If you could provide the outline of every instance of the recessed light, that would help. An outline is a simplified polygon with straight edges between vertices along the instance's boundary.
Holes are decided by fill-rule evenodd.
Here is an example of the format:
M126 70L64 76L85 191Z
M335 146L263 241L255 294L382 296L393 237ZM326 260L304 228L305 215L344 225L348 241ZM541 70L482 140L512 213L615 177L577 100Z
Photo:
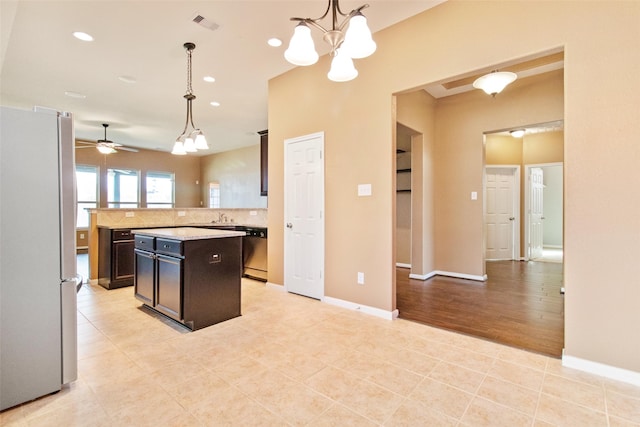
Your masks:
M80 40L85 41L93 41L94 39L92 36L86 33L78 31L77 31L73 33L73 36Z
M519 138L523 137L526 131L525 129L519 129L515 130L511 130L510 132L511 136L516 137L514 138Z
M132 76L123 75L118 77L119 80L125 83L132 84L137 82L137 80L136 78Z
M64 94L69 97L73 98L82 99L86 98L86 95L85 95L81 93L70 91L65 91Z
M220 105L220 103L215 101L214 101L209 104L215 107L221 106Z
M270 38L267 43L271 46L274 47L278 47L282 45L282 40L281 40L277 38Z
M206 76L202 79L206 82L210 82L209 83L215 82L215 78L211 76Z

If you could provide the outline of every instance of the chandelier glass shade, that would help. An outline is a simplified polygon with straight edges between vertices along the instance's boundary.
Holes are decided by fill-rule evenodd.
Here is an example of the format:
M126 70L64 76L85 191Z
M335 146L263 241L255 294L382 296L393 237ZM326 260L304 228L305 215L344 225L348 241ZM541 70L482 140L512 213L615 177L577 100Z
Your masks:
M323 32L323 38L331 47L330 54L333 58L328 76L329 80L341 82L351 80L359 75L351 60L367 57L374 53L377 47L373 39L365 17L360 11L370 5L366 4L348 13L343 13L340 8L338 0L328 0L327 9L321 17L315 19L294 17L289 19L300 22L295 29L288 48L284 54L286 60L294 65L307 66L315 64L318 60L319 56L316 50L309 26L313 26ZM318 23L327 16L331 10L332 24L331 29L327 29ZM342 22L338 23L339 17L345 17Z
M482 89L486 93L494 97L504 89L509 84L516 80L517 76L515 73L509 72L502 72L494 71L490 73L480 77L473 82L473 87L477 89Z
M204 150L209 148L205 137L203 133L200 129L196 128L193 122L192 111L192 102L197 97L193 94L192 85L192 52L195 48L195 44L188 42L183 45L187 52L188 61L187 68L187 90L184 96L187 102L187 110L185 124L183 131L177 138L173 147L172 154L179 155L185 155L191 152L195 152L200 149Z

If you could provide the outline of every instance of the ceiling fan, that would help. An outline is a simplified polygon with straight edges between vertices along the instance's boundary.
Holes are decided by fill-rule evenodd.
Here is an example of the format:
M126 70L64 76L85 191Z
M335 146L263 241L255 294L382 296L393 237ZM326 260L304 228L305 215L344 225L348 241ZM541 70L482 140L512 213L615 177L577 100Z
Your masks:
M127 147L109 140L108 140L106 135L109 124L103 123L102 125L104 128L104 139L100 139L95 142L91 141L78 140L77 143L82 144L89 144L91 145L77 146L75 148L87 148L94 147L98 149L101 153L106 154L116 153L119 150L134 152L138 152L139 150L131 147Z

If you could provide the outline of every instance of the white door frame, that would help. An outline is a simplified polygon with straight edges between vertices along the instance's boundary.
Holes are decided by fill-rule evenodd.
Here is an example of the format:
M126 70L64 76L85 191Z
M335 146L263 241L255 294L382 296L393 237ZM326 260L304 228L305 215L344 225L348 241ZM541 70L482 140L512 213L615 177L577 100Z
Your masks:
M529 245L530 237L530 217L529 213L530 199L530 168L542 168L555 166L559 166L563 167L563 162L552 162L550 163L529 164L525 165L525 185L524 183L525 190L524 211L526 214L524 215L525 247L524 258L527 262L530 258L530 249ZM563 219L564 217L564 206L563 208ZM564 172L563 174L563 182L564 180ZM563 194L564 192L564 185L563 187Z
M521 169L520 165L502 165L486 164L484 169L483 180L483 259L486 260L486 240L487 238L485 229L486 213L486 170L489 168L497 168L510 169L514 171L514 182L512 198L513 208L513 214L515 218L513 227L512 246L512 260L521 260L520 243L520 216L520 205Z
M289 292L287 280L291 266L291 260L287 228L290 220L289 216L289 196L287 192L289 176L290 172L289 168L288 145L311 139L319 138L321 150L321 165L319 173L321 185L320 194L316 195L322 208L321 217L319 224L320 229L317 234L321 238L318 249L320 259L316 259L320 269L321 295L317 296L321 301L324 297L325 285L324 281L325 273L325 259L324 255L325 251L325 208L324 204L325 198L325 173L324 144L324 132L315 133L287 139L284 140L284 187L285 191L284 198L284 220L285 224L283 241L284 245L284 258L283 262L284 270L284 285L285 291Z

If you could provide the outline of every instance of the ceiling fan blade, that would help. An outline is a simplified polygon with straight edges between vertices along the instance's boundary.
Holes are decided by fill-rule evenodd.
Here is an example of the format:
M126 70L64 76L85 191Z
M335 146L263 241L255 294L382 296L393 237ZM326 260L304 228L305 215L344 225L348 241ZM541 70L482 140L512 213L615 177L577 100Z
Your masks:
M119 145L114 148L117 150L121 150L133 152L139 152L139 150L134 148L123 146L122 146Z

